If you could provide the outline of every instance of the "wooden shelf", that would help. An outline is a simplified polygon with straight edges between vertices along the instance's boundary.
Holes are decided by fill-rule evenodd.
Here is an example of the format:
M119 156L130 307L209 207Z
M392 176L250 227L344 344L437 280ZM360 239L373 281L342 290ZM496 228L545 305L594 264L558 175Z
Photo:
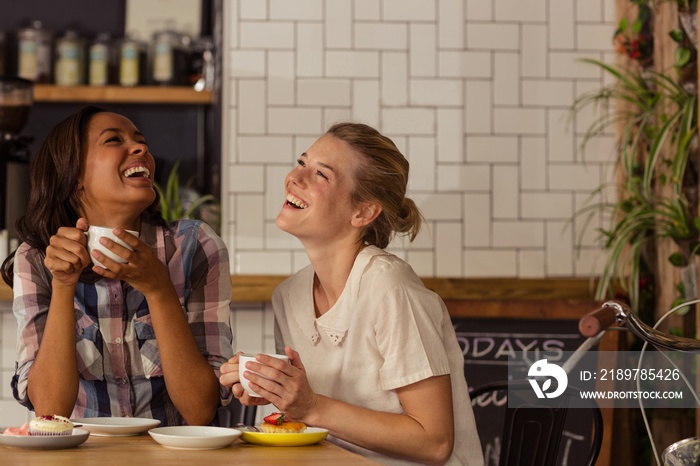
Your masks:
M61 86L37 84L34 88L34 101L46 103L73 102L100 102L149 104L153 103L168 104L212 104L212 91L195 91L192 87L186 86L139 86L133 87L111 86Z
M523 301L527 300L540 301L563 300L591 300L593 294L591 281L583 278L555 279L484 279L462 278L422 278L425 285L440 295L444 300L484 302L491 301L499 301L503 303L513 300ZM238 302L261 302L270 301L273 289L289 276L275 275L232 275L232 300ZM12 290L0 279L0 300L12 300Z
M563 300L591 300L594 293L595 286L588 278L532 279L442 278L422 277L425 286L438 294L445 300L483 302L491 301L530 300L536 301ZM270 301L274 288L289 276L273 275L232 275L232 281L233 289L232 300L241 302Z
M10 303L13 299L13 292L11 288L3 281L5 280L0 279L0 301L10 301Z

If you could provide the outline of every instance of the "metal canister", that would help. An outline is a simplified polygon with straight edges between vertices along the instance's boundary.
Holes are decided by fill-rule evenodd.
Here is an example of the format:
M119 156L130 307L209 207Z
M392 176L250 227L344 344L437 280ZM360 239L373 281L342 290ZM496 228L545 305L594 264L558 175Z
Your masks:
M71 86L80 85L85 83L85 46L84 41L75 30L67 30L64 35L56 40L56 59L54 73L56 85Z
M32 22L30 27L19 30L17 34L18 48L18 65L17 76L40 83L47 83L51 81L51 69L52 65L51 54L51 45L52 35L50 31L44 29L41 21L36 20Z
M189 49L191 40L189 36L175 31L167 30L155 32L153 36L151 56L151 80L154 84L171 85L183 85L187 83L189 75Z
M210 37L201 37L193 42L191 58L190 75L190 84L194 86L195 90L199 91L206 90L213 90L216 72L214 43Z
M119 84L123 86L134 86L145 83L146 79L145 69L146 67L146 54L144 44L136 39L127 37L120 43L119 66Z
M101 86L116 83L116 67L114 49L112 42L111 37L108 33L100 33L91 44L89 50L89 63L88 84L95 86Z

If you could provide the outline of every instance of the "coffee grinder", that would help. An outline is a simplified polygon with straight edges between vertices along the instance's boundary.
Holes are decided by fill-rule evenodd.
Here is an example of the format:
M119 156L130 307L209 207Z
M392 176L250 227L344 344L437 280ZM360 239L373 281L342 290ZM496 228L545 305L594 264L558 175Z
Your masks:
M34 138L19 135L27 121L33 101L33 81L15 77L0 77L0 261L4 260L7 255L16 249L19 244L15 228L15 222L25 211L29 198L30 185L29 176L29 144Z

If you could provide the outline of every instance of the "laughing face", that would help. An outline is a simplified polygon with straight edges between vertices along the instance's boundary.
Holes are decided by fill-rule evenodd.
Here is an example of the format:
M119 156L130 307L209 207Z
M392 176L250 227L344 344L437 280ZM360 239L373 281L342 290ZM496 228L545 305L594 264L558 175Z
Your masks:
M130 120L118 114L105 112L94 115L90 122L87 137L85 163L81 177L83 214L90 224L108 226L133 227L139 216L155 199L155 191L153 185L155 163L144 137L137 129Z
M333 244L336 240L346 239L356 242L360 232L353 220L357 214L358 206L351 199L355 171L358 163L358 155L344 142L329 135L324 135L299 157L297 165L285 178L285 201L276 219L276 226L300 239L303 243L316 242L320 244Z

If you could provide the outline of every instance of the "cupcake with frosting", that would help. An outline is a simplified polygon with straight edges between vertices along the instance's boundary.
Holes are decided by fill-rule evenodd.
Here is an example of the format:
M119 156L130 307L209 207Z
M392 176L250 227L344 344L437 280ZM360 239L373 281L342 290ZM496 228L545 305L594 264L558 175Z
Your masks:
M31 420L29 423L28 430L29 435L40 436L49 436L70 435L73 430L73 423L66 417L55 415L51 415L49 416L40 416Z

